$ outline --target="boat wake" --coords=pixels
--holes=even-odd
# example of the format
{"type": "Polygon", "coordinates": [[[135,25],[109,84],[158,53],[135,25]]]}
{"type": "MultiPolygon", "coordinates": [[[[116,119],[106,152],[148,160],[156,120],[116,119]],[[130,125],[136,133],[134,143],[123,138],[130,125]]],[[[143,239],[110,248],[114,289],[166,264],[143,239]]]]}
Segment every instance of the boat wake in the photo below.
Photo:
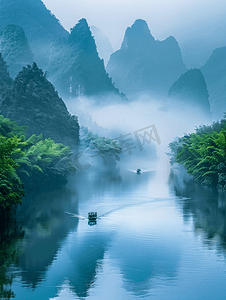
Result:
{"type": "MultiPolygon", "coordinates": [[[[132,203],[121,206],[111,210],[97,217],[96,219],[100,219],[106,216],[111,213],[125,208],[128,207],[145,204],[152,202],[152,203],[155,202],[170,200],[178,199],[179,200],[188,200],[192,198],[180,197],[182,198],[174,197],[158,198],[142,197],[143,198],[148,198],[149,201],[147,201],[136,203],[132,203]]],[[[81,220],[89,220],[88,218],[72,213],[64,211],[66,212],[64,213],[71,215],[73,217],[79,218],[81,220]]]]}
{"type": "Polygon", "coordinates": [[[73,213],[67,212],[65,210],[65,213],[71,215],[73,217],[80,218],[78,219],[85,220],[89,220],[87,218],[73,213]]]}

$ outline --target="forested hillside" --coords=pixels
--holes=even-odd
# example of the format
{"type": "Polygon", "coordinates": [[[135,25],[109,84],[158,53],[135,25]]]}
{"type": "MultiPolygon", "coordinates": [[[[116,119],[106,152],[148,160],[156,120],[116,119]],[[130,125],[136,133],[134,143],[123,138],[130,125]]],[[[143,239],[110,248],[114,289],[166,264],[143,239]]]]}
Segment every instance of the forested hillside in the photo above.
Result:
{"type": "Polygon", "coordinates": [[[6,27],[0,30],[0,48],[4,59],[9,67],[9,72],[11,77],[15,78],[17,74],[21,71],[24,66],[25,68],[28,64],[32,64],[34,60],[34,57],[32,53],[26,36],[23,29],[19,26],[13,25],[7,25],[6,27]]]}
{"type": "Polygon", "coordinates": [[[34,56],[35,60],[42,69],[45,66],[48,60],[49,47],[52,42],[59,38],[68,36],[68,32],[67,32],[56,18],[45,6],[41,0],[19,0],[1,0],[0,3],[1,8],[0,11],[0,29],[10,24],[18,25],[23,28],[24,31],[35,57],[34,56]]]}
{"type": "Polygon", "coordinates": [[[0,213],[2,210],[7,211],[11,209],[11,207],[21,203],[21,197],[24,196],[24,188],[31,189],[55,185],[56,184],[61,185],[66,183],[67,176],[75,171],[75,168],[72,163],[70,147],[66,147],[62,144],[57,144],[51,139],[44,139],[41,133],[39,136],[34,134],[28,139],[25,137],[27,128],[26,126],[18,126],[16,122],[13,122],[6,118],[0,115],[0,199],[0,213]]]}
{"type": "Polygon", "coordinates": [[[209,126],[200,126],[196,131],[196,133],[192,133],[176,139],[175,141],[169,144],[171,152],[171,164],[178,163],[184,165],[188,173],[194,177],[194,180],[199,182],[205,186],[217,187],[226,191],[226,163],[225,165],[226,157],[226,117],[220,121],[216,122],[209,126]]]}
{"type": "Polygon", "coordinates": [[[0,111],[5,117],[9,118],[13,121],[17,121],[19,125],[28,125],[27,135],[28,137],[34,134],[38,135],[42,133],[44,138],[52,138],[57,142],[63,143],[66,145],[74,146],[78,144],[79,136],[79,125],[76,117],[70,115],[63,100],[59,97],[57,92],[51,83],[47,79],[45,74],[35,63],[31,66],[28,66],[21,71],[16,77],[11,89],[10,88],[3,98],[0,111]]]}

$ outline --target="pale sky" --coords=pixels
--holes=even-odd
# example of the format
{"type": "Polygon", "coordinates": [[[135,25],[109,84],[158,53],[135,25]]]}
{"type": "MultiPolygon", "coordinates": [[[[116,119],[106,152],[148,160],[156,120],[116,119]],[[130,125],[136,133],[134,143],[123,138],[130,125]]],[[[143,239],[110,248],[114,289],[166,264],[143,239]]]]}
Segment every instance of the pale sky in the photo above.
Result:
{"type": "Polygon", "coordinates": [[[226,0],[135,0],[65,0],[43,0],[48,9],[50,9],[60,21],[63,26],[68,30],[72,27],[82,18],[86,18],[90,26],[97,26],[109,39],[115,51],[120,47],[126,28],[132,25],[136,19],[142,19],[146,20],[153,36],[157,39],[162,40],[171,35],[177,39],[182,49],[190,46],[191,41],[203,40],[203,43],[214,43],[218,46],[226,46],[226,0]]]}

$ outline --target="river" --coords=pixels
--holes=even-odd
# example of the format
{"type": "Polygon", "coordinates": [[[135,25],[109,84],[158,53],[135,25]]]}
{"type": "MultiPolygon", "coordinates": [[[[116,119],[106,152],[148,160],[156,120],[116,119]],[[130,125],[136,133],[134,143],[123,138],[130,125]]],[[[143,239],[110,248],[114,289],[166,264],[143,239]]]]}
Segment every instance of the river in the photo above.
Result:
{"type": "Polygon", "coordinates": [[[183,182],[183,175],[180,170],[175,168],[171,174],[169,165],[157,164],[156,170],[141,172],[140,175],[128,170],[98,170],[94,168],[77,172],[63,189],[31,194],[25,198],[17,216],[17,221],[24,233],[22,238],[18,238],[15,243],[17,258],[8,271],[12,278],[11,290],[15,295],[15,299],[28,300],[71,300],[83,299],[92,300],[132,300],[139,299],[178,300],[193,299],[224,300],[226,293],[226,267],[225,263],[226,235],[225,201],[224,196],[198,186],[191,181],[183,182]],[[89,211],[97,211],[99,217],[95,225],[88,225],[87,216],[89,211]]]}

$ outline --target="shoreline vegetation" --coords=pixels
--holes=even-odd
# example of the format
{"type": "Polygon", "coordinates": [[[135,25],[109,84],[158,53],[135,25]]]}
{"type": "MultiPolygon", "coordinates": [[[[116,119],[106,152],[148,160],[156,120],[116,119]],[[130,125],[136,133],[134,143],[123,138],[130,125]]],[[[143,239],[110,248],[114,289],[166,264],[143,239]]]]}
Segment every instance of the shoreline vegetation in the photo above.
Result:
{"type": "MultiPolygon", "coordinates": [[[[15,207],[22,202],[22,198],[25,194],[25,190],[27,191],[46,187],[61,186],[67,184],[67,177],[75,173],[76,169],[73,158],[74,151],[71,151],[70,146],[66,146],[62,144],[56,143],[52,138],[44,139],[42,134],[38,135],[33,134],[28,139],[26,136],[27,126],[18,126],[16,121],[13,121],[0,115],[0,212],[10,212],[12,207],[15,207]]],[[[82,128],[82,135],[80,144],[88,151],[96,156],[100,156],[103,161],[110,162],[110,166],[116,166],[116,161],[120,160],[119,154],[121,153],[122,149],[117,142],[112,139],[101,137],[92,133],[86,128],[82,128]]]]}
{"type": "Polygon", "coordinates": [[[177,163],[184,165],[187,173],[193,176],[194,181],[199,182],[203,186],[216,188],[219,190],[226,191],[226,113],[222,120],[212,123],[210,126],[202,125],[195,129],[195,133],[186,134],[182,137],[177,137],[174,141],[169,144],[170,152],[169,154],[171,166],[177,163]]]}
{"type": "Polygon", "coordinates": [[[21,199],[25,194],[24,190],[26,187],[27,190],[55,184],[62,185],[66,184],[68,175],[73,174],[76,170],[71,160],[72,153],[69,146],[65,146],[62,144],[56,143],[50,138],[44,140],[42,134],[38,135],[34,134],[27,139],[25,138],[27,127],[25,126],[18,126],[16,122],[13,122],[6,118],[0,115],[0,175],[1,179],[0,188],[0,210],[9,211],[11,207],[21,203],[21,199]]]}

